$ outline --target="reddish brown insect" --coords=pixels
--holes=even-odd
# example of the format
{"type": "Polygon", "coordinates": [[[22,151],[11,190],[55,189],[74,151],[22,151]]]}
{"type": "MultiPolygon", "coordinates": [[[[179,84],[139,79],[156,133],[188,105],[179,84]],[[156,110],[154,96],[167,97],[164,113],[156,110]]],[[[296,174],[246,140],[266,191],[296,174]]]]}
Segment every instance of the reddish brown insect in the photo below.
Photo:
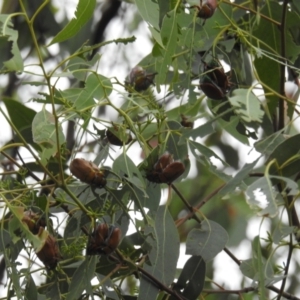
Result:
{"type": "Polygon", "coordinates": [[[170,164],[174,161],[172,154],[166,153],[160,157],[154,166],[154,170],[157,172],[163,172],[164,169],[170,164]]]}
{"type": "MultiPolygon", "coordinates": [[[[106,132],[106,136],[108,140],[112,145],[123,146],[123,141],[118,137],[109,129],[107,129],[106,132]]],[[[129,134],[127,134],[127,138],[126,142],[124,142],[125,145],[129,144],[132,140],[132,136],[129,134]]],[[[118,131],[118,128],[114,127],[115,130],[118,131]]]]}
{"type": "Polygon", "coordinates": [[[104,255],[102,254],[108,255],[112,253],[118,246],[121,238],[121,230],[113,225],[109,225],[105,223],[100,223],[95,229],[91,235],[88,242],[87,249],[87,255],[104,255]]]}
{"type": "Polygon", "coordinates": [[[58,244],[55,238],[50,234],[49,234],[41,250],[36,253],[39,259],[43,262],[46,267],[46,268],[50,270],[56,268],[58,261],[62,258],[60,254],[58,244]]]}
{"type": "Polygon", "coordinates": [[[185,170],[185,167],[182,162],[176,161],[167,166],[159,176],[160,179],[162,183],[166,183],[169,184],[171,183],[183,174],[185,170]]]}
{"type": "Polygon", "coordinates": [[[153,167],[154,168],[147,173],[146,177],[149,181],[157,183],[165,183],[170,184],[184,173],[185,169],[185,167],[182,162],[176,161],[174,162],[172,154],[166,153],[160,157],[153,167]]]}
{"type": "Polygon", "coordinates": [[[128,90],[129,85],[130,86],[135,90],[138,92],[147,90],[148,89],[150,85],[154,85],[154,78],[157,73],[147,73],[142,67],[138,66],[135,66],[130,72],[125,81],[126,90],[128,90]]]}
{"type": "Polygon", "coordinates": [[[70,170],[72,174],[83,182],[88,183],[86,184],[94,185],[98,187],[104,187],[106,184],[106,180],[104,176],[104,174],[94,163],[86,161],[86,160],[77,158],[72,161],[70,165],[70,170]]]}
{"type": "Polygon", "coordinates": [[[25,211],[23,215],[22,222],[26,224],[31,232],[36,235],[39,231],[40,227],[46,228],[46,223],[44,218],[43,218],[39,215],[31,211],[25,211]]]}
{"type": "Polygon", "coordinates": [[[188,120],[188,118],[183,115],[181,115],[181,122],[180,122],[183,127],[192,128],[194,127],[194,122],[188,120]]]}
{"type": "Polygon", "coordinates": [[[212,17],[218,4],[217,5],[217,0],[200,0],[200,4],[199,6],[197,5],[191,6],[198,9],[198,13],[197,15],[198,17],[206,20],[207,19],[212,17]]]}
{"type": "Polygon", "coordinates": [[[200,88],[206,96],[214,100],[221,100],[225,98],[229,90],[231,84],[230,84],[228,75],[225,72],[219,61],[214,59],[207,63],[204,62],[204,69],[205,73],[200,79],[200,88]]]}

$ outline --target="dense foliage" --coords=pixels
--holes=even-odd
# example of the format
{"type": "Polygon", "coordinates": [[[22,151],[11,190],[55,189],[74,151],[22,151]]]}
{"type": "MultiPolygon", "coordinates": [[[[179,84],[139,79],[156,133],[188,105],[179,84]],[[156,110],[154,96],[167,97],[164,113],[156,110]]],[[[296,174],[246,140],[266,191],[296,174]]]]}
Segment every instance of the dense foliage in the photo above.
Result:
{"type": "Polygon", "coordinates": [[[247,1],[211,0],[194,1],[166,0],[104,1],[78,0],[74,17],[69,21],[62,7],[55,7],[51,0],[4,0],[0,16],[1,74],[1,133],[0,156],[1,162],[0,201],[1,222],[0,231],[0,278],[3,289],[1,299],[187,299],[300,299],[297,274],[300,270],[299,254],[300,228],[297,212],[299,190],[300,150],[297,101],[299,94],[300,44],[300,1],[251,0],[247,1]],[[152,52],[143,54],[144,45],[137,36],[145,21],[148,27],[141,33],[152,40],[152,52]],[[118,37],[109,40],[110,32],[120,32],[119,27],[124,28],[118,37]],[[111,52],[110,60],[103,61],[106,52],[111,52]],[[249,227],[254,221],[261,223],[259,227],[249,227]],[[223,259],[217,264],[212,263],[221,255],[223,259]],[[187,257],[179,252],[184,245],[187,257]],[[217,276],[225,267],[224,277],[217,276]]]}

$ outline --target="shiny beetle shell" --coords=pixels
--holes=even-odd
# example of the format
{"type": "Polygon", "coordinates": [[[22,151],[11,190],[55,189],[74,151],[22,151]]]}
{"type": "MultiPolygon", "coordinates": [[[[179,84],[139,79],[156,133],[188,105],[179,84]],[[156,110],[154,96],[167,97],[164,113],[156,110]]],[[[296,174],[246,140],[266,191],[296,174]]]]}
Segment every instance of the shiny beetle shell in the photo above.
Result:
{"type": "Polygon", "coordinates": [[[108,255],[112,253],[118,246],[120,242],[121,236],[121,230],[113,225],[109,225],[105,223],[100,223],[96,228],[91,235],[88,242],[87,249],[87,255],[101,255],[103,254],[108,255]]]}
{"type": "MultiPolygon", "coordinates": [[[[110,144],[118,146],[123,146],[123,141],[116,136],[111,130],[107,129],[106,132],[106,136],[110,144]]],[[[129,134],[128,133],[128,137],[126,142],[124,142],[125,145],[129,144],[132,140],[132,136],[129,134]]]]}
{"type": "Polygon", "coordinates": [[[185,169],[185,168],[184,164],[178,161],[174,162],[172,154],[166,153],[160,157],[153,167],[153,169],[149,171],[146,175],[146,178],[150,181],[156,183],[165,183],[170,184],[184,173],[185,169]]]}
{"type": "Polygon", "coordinates": [[[160,179],[162,183],[166,183],[169,184],[171,183],[178,178],[184,173],[185,169],[185,168],[184,164],[178,161],[175,161],[167,166],[159,176],[160,179]]]}
{"type": "Polygon", "coordinates": [[[46,226],[45,219],[43,218],[39,215],[31,211],[25,211],[23,215],[22,222],[26,224],[31,232],[34,234],[38,234],[40,227],[41,227],[45,228],[46,226]]]}
{"type": "Polygon", "coordinates": [[[130,72],[125,81],[125,84],[127,87],[130,86],[135,90],[139,92],[147,90],[150,86],[150,85],[154,85],[154,78],[157,73],[148,73],[140,66],[135,66],[130,72]]]}
{"type": "Polygon", "coordinates": [[[166,153],[162,155],[155,164],[154,166],[154,170],[157,172],[162,172],[168,165],[174,161],[172,154],[166,153]]]}
{"type": "Polygon", "coordinates": [[[43,262],[47,269],[51,270],[55,268],[56,268],[58,262],[61,258],[57,241],[56,240],[51,234],[49,234],[41,250],[36,253],[37,257],[43,262]]]}
{"type": "Polygon", "coordinates": [[[193,128],[194,126],[194,122],[190,121],[189,121],[187,117],[183,115],[181,115],[181,120],[180,124],[184,127],[189,128],[193,128]]]}
{"type": "Polygon", "coordinates": [[[228,77],[220,63],[214,59],[208,63],[204,63],[204,69],[205,73],[200,79],[200,83],[199,87],[203,92],[206,96],[214,100],[221,100],[226,97],[229,90],[230,84],[228,77]]]}
{"type": "Polygon", "coordinates": [[[218,86],[213,82],[203,82],[205,83],[200,83],[200,88],[207,97],[214,100],[222,100],[226,95],[226,93],[218,86]]]}
{"type": "Polygon", "coordinates": [[[198,10],[197,16],[205,20],[212,17],[214,13],[216,8],[217,8],[217,0],[208,0],[204,1],[200,0],[200,6],[193,6],[191,7],[196,7],[198,10]]]}
{"type": "Polygon", "coordinates": [[[72,174],[83,182],[88,184],[97,186],[98,187],[104,187],[106,184],[106,178],[105,180],[104,174],[94,163],[86,161],[86,160],[77,158],[72,161],[70,165],[70,170],[72,174]]]}

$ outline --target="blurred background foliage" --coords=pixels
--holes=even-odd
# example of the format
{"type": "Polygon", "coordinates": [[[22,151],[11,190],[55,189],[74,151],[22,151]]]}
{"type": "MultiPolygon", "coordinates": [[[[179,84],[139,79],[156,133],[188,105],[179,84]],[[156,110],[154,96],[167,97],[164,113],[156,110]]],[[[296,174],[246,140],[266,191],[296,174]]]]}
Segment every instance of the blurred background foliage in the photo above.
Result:
{"type": "Polygon", "coordinates": [[[297,213],[299,171],[298,112],[300,47],[299,24],[300,7],[297,0],[208,1],[140,0],[32,1],[3,0],[0,14],[1,118],[1,248],[1,284],[5,287],[2,299],[168,299],[298,299],[299,289],[297,276],[300,266],[297,258],[300,226],[297,213]],[[165,152],[171,153],[175,160],[183,163],[185,171],[175,182],[154,183],[145,179],[165,152]],[[82,157],[102,168],[95,177],[107,180],[105,188],[95,187],[95,182],[71,173],[83,182],[70,178],[69,166],[74,159],[82,157]],[[99,223],[109,224],[110,232],[97,256],[85,256],[86,245],[95,246],[91,240],[99,223]],[[114,145],[107,134],[108,129],[116,135],[120,145],[114,145]],[[38,223],[39,234],[33,233],[29,226],[32,219],[38,223]],[[45,250],[50,235],[56,240],[59,251],[52,244],[45,250]],[[38,222],[30,213],[28,221],[23,221],[27,211],[39,215],[38,222]],[[188,255],[179,254],[179,248],[186,249],[188,255]],[[119,241],[118,230],[122,232],[118,249],[114,251],[119,241]],[[190,219],[183,220],[188,213],[192,214],[190,219]],[[46,223],[40,226],[40,217],[46,223]]]}

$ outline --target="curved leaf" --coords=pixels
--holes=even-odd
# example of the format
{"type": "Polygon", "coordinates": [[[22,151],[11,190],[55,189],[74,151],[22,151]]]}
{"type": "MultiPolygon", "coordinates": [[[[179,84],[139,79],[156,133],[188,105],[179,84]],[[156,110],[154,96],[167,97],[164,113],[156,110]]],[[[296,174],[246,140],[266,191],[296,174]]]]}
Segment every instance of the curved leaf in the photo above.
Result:
{"type": "Polygon", "coordinates": [[[97,256],[90,256],[92,257],[87,257],[78,268],[74,274],[72,278],[72,280],[69,287],[69,292],[67,295],[66,300],[71,300],[78,299],[81,295],[84,290],[89,290],[91,287],[91,281],[94,276],[96,265],[98,258],[97,256]]]}
{"type": "MultiPolygon", "coordinates": [[[[148,234],[147,241],[152,247],[149,254],[149,258],[151,265],[145,264],[144,269],[158,280],[167,286],[171,284],[175,275],[177,262],[179,254],[179,238],[176,226],[166,206],[161,206],[158,210],[156,215],[154,227],[149,227],[147,232],[148,234]]],[[[140,291],[138,299],[155,299],[159,291],[158,287],[152,282],[143,277],[141,277],[140,291]]]]}
{"type": "Polygon", "coordinates": [[[175,290],[186,299],[191,300],[197,299],[201,292],[204,286],[205,280],[206,268],[206,264],[201,256],[192,256],[187,260],[181,273],[178,279],[173,288],[175,290]]]}
{"type": "Polygon", "coordinates": [[[211,220],[207,220],[202,223],[200,228],[194,229],[189,232],[187,239],[186,246],[187,244],[186,250],[186,254],[189,254],[197,256],[202,256],[203,260],[207,262],[214,258],[225,246],[228,240],[228,235],[224,228],[217,223],[211,220]]]}
{"type": "Polygon", "coordinates": [[[52,40],[48,46],[52,45],[53,44],[61,42],[71,38],[72,37],[78,33],[82,27],[92,16],[93,15],[96,3],[96,0],[79,0],[79,2],[77,6],[75,14],[75,18],[72,19],[52,40]]]}

